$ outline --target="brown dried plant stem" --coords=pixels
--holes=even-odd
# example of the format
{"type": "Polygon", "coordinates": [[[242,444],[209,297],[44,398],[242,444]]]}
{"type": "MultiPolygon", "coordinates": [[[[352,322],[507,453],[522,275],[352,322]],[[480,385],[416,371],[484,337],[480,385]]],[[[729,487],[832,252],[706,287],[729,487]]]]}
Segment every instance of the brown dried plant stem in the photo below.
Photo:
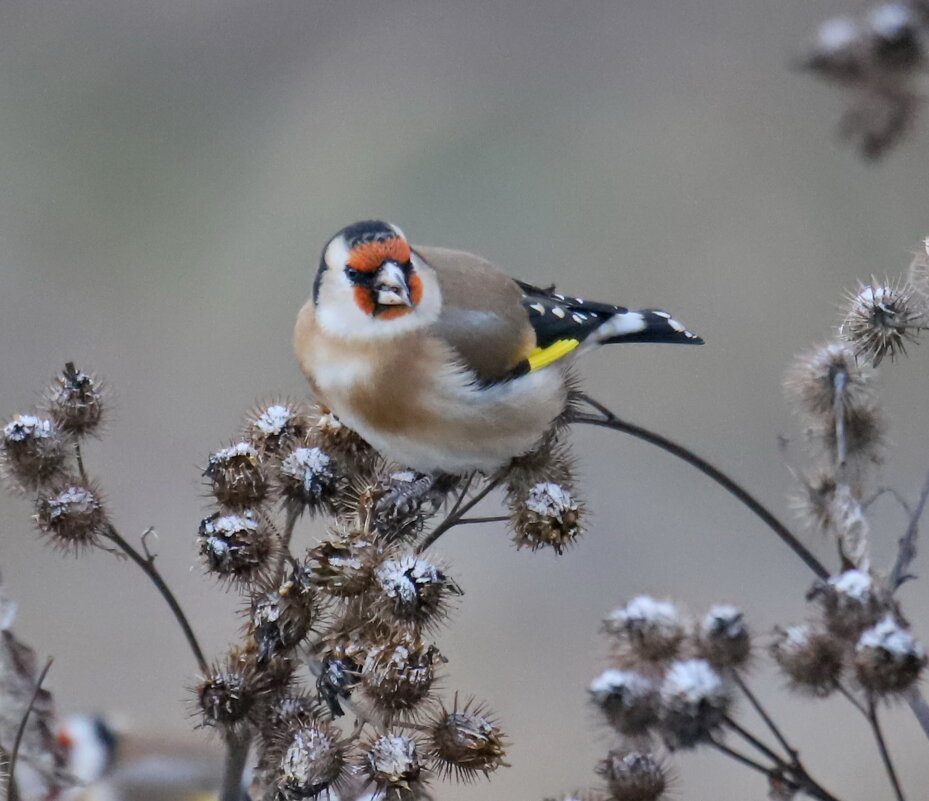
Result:
{"type": "Polygon", "coordinates": [[[822,580],[830,575],[823,565],[766,507],[739,484],[714,466],[683,446],[658,434],[636,425],[622,420],[601,404],[585,396],[580,397],[600,412],[601,416],[572,411],[566,420],[570,423],[579,423],[602,427],[628,434],[658,447],[676,456],[699,470],[719,484],[757,516],[822,580]]]}
{"type": "Polygon", "coordinates": [[[883,762],[887,773],[894,790],[897,801],[905,801],[904,795],[886,744],[877,714],[876,704],[873,694],[869,694],[868,701],[868,718],[883,762]]]}
{"type": "Polygon", "coordinates": [[[430,532],[417,547],[416,552],[421,554],[434,543],[448,530],[462,522],[465,514],[473,508],[500,484],[502,476],[498,474],[490,478],[485,486],[470,500],[464,503],[464,499],[470,484],[470,479],[447,517],[430,532]]]}
{"type": "MultiPolygon", "coordinates": [[[[155,565],[155,556],[149,552],[145,543],[145,537],[149,532],[143,535],[142,543],[145,554],[141,554],[122,537],[113,525],[109,524],[104,535],[143,570],[158,590],[172,611],[186,638],[201,671],[205,674],[209,672],[209,667],[203,652],[188,620],[174,595],[161,576],[155,565]]],[[[84,482],[88,480],[83,461],[80,444],[75,443],[75,454],[81,478],[84,482]]]]}
{"type": "Polygon", "coordinates": [[[22,741],[30,716],[39,694],[43,683],[53,663],[53,659],[49,658],[38,677],[33,692],[20,721],[13,744],[8,765],[7,794],[8,801],[19,801],[19,794],[15,779],[15,769],[22,741]]]}
{"type": "Polygon", "coordinates": [[[243,797],[242,786],[242,778],[247,762],[252,736],[249,730],[238,733],[227,734],[222,783],[219,796],[219,801],[242,801],[243,797]]]}
{"type": "Polygon", "coordinates": [[[780,730],[755,694],[751,690],[737,670],[733,669],[730,674],[734,682],[749,701],[752,706],[778,741],[793,763],[798,763],[798,750],[792,746],[780,730]]]}

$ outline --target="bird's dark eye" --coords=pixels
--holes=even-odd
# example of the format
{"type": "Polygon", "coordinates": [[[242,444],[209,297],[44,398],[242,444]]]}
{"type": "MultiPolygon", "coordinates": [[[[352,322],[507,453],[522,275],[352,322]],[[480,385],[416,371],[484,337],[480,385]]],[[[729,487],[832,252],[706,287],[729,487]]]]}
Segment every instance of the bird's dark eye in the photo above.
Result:
{"type": "Polygon", "coordinates": [[[364,273],[360,270],[349,266],[346,266],[344,271],[349,281],[356,284],[362,282],[364,273]]]}

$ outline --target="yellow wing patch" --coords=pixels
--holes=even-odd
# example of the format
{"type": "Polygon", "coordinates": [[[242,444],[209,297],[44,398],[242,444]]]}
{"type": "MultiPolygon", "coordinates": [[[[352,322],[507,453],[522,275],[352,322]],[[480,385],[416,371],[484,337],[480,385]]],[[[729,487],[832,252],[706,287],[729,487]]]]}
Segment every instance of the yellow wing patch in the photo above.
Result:
{"type": "Polygon", "coordinates": [[[550,364],[563,357],[574,349],[580,344],[580,340],[574,339],[560,339],[543,348],[536,347],[530,352],[527,358],[530,371],[534,371],[550,364]]]}

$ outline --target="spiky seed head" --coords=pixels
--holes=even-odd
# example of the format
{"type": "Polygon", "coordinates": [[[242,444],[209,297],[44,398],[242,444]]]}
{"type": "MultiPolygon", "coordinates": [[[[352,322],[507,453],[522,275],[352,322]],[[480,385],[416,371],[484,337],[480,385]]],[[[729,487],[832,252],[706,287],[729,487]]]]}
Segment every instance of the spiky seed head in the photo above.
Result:
{"type": "Polygon", "coordinates": [[[832,513],[833,509],[832,505],[837,486],[834,469],[822,469],[800,478],[801,489],[791,497],[791,506],[798,517],[805,525],[824,533],[833,526],[832,513]]]}
{"type": "Polygon", "coordinates": [[[242,441],[211,454],[204,475],[211,483],[212,493],[221,504],[235,509],[257,507],[267,495],[268,483],[258,451],[251,443],[242,441]]]}
{"type": "Polygon", "coordinates": [[[432,761],[432,771],[447,778],[453,776],[460,781],[472,781],[479,772],[487,776],[501,766],[505,766],[505,736],[499,726],[487,710],[479,706],[474,707],[469,703],[459,710],[457,705],[450,710],[440,705],[426,724],[429,738],[429,755],[432,761]]]}
{"type": "Polygon", "coordinates": [[[195,689],[196,700],[203,726],[234,730],[246,724],[251,718],[266,690],[262,683],[256,668],[253,656],[250,652],[234,647],[224,659],[214,664],[195,689]]]}
{"type": "Polygon", "coordinates": [[[416,739],[406,734],[398,732],[388,732],[363,745],[362,749],[361,772],[385,795],[385,801],[392,801],[410,797],[403,791],[412,791],[419,785],[424,777],[424,771],[416,739]]]}
{"type": "Polygon", "coordinates": [[[592,702],[604,715],[608,723],[622,735],[635,737],[644,734],[657,722],[658,706],[658,689],[650,678],[633,671],[612,669],[607,669],[591,682],[588,689],[592,702]]]}
{"type": "Polygon", "coordinates": [[[317,700],[309,696],[288,688],[280,692],[277,692],[268,699],[261,719],[262,733],[266,740],[271,739],[278,733],[282,731],[289,731],[313,722],[319,717],[320,705],[317,700]]]}
{"type": "Polygon", "coordinates": [[[806,624],[801,624],[775,631],[776,638],[771,647],[771,654],[794,688],[821,697],[826,696],[837,688],[843,669],[843,651],[841,642],[829,632],[806,624]]]}
{"type": "Polygon", "coordinates": [[[347,598],[358,596],[368,590],[374,579],[374,573],[384,557],[383,549],[363,531],[344,529],[332,530],[330,537],[307,551],[304,563],[314,582],[322,592],[332,596],[347,598]]]}
{"type": "MultiPolygon", "coordinates": [[[[863,401],[853,405],[846,405],[843,410],[845,453],[847,464],[854,466],[866,467],[869,463],[880,464],[883,460],[886,442],[885,435],[886,425],[881,408],[876,402],[863,401]]],[[[808,430],[814,443],[823,445],[830,456],[832,461],[836,460],[838,447],[837,430],[834,416],[827,419],[814,421],[808,430]]]]}
{"type": "Polygon", "coordinates": [[[462,593],[456,583],[446,575],[443,570],[431,562],[418,556],[413,552],[408,552],[382,562],[374,573],[375,598],[372,605],[378,617],[388,624],[395,623],[422,626],[441,618],[447,613],[449,596],[462,593]]]}
{"type": "Polygon", "coordinates": [[[330,455],[318,446],[311,447],[297,447],[285,455],[280,466],[278,479],[279,491],[285,502],[311,514],[319,512],[331,512],[334,499],[344,483],[339,475],[337,466],[330,455]]]}
{"type": "Polygon", "coordinates": [[[2,458],[4,472],[23,488],[32,489],[64,475],[69,443],[68,438],[51,419],[30,415],[17,414],[3,427],[2,458]]]}
{"type": "Polygon", "coordinates": [[[649,596],[636,596],[625,606],[613,611],[604,621],[604,630],[616,638],[617,656],[622,660],[657,662],[673,659],[678,653],[686,632],[686,624],[675,605],[669,601],[659,601],[649,596]]]}
{"type": "Polygon", "coordinates": [[[361,687],[365,697],[379,708],[389,713],[411,711],[427,698],[435,678],[436,666],[444,660],[436,647],[413,635],[404,634],[391,640],[373,645],[368,650],[361,674],[361,687]]]}
{"type": "Polygon", "coordinates": [[[277,588],[254,596],[251,605],[251,629],[258,648],[257,663],[262,666],[278,654],[285,653],[296,646],[309,634],[318,614],[318,598],[308,571],[297,565],[288,578],[277,588]]]}
{"type": "Polygon", "coordinates": [[[869,48],[877,64],[886,69],[897,70],[914,68],[926,59],[920,32],[921,25],[915,10],[909,3],[899,2],[888,2],[872,8],[866,17],[868,41],[869,48]]]}
{"type": "Polygon", "coordinates": [[[550,547],[559,555],[576,540],[582,531],[581,524],[583,505],[577,501],[567,487],[557,483],[545,481],[532,485],[525,496],[511,504],[511,525],[514,541],[518,548],[525,547],[535,550],[544,547],[550,547]]]}
{"type": "Polygon", "coordinates": [[[888,355],[892,361],[897,355],[904,354],[906,343],[916,343],[918,332],[928,324],[925,301],[909,284],[897,282],[878,283],[874,278],[869,285],[859,284],[857,291],[849,294],[845,318],[841,328],[842,335],[847,339],[857,356],[877,366],[888,355]]]}
{"type": "Polygon", "coordinates": [[[844,342],[829,342],[822,346],[799,355],[788,370],[784,380],[785,391],[790,399],[796,402],[801,411],[819,420],[834,420],[837,388],[837,379],[842,388],[843,405],[847,408],[856,406],[871,399],[871,373],[858,364],[853,350],[844,342]]]}
{"type": "Polygon", "coordinates": [[[565,430],[553,425],[543,436],[535,447],[528,452],[511,460],[505,476],[508,498],[511,500],[525,497],[531,488],[538,483],[551,482],[571,489],[575,484],[575,462],[565,430]]]}
{"type": "Polygon", "coordinates": [[[731,702],[731,694],[723,679],[705,659],[688,659],[673,662],[667,670],[660,689],[660,701],[659,724],[662,735],[669,748],[691,748],[703,741],[720,726],[731,702]]]}
{"type": "Polygon", "coordinates": [[[343,716],[343,712],[340,701],[350,698],[352,690],[360,683],[362,666],[365,660],[365,651],[359,643],[349,641],[336,644],[323,654],[316,686],[321,699],[326,703],[333,718],[343,716]]]}
{"type": "Polygon", "coordinates": [[[245,435],[261,454],[281,455],[284,450],[305,438],[310,428],[311,423],[306,411],[301,405],[284,401],[265,404],[255,407],[248,415],[244,431],[245,435]]]}
{"type": "Polygon", "coordinates": [[[697,635],[697,653],[716,668],[731,668],[743,666],[749,659],[751,652],[751,635],[741,610],[731,605],[717,605],[712,607],[700,623],[697,635]]]}
{"type": "Polygon", "coordinates": [[[597,771],[606,780],[611,798],[617,801],[657,801],[664,794],[667,784],[666,770],[652,753],[626,750],[614,750],[599,764],[597,771]]]}
{"type": "Polygon", "coordinates": [[[848,17],[837,17],[825,21],[819,28],[811,51],[801,63],[803,67],[828,79],[844,84],[856,82],[862,78],[866,68],[867,54],[864,31],[856,21],[848,17]]]}
{"type": "Polygon", "coordinates": [[[339,742],[338,731],[326,723],[317,721],[312,725],[301,725],[288,732],[289,738],[280,760],[277,787],[287,801],[300,801],[317,798],[338,783],[346,770],[344,746],[339,742]]]}
{"type": "Polygon", "coordinates": [[[856,569],[850,569],[838,575],[829,577],[827,581],[817,586],[810,594],[821,602],[823,609],[823,619],[828,630],[844,640],[857,640],[863,630],[875,624],[886,611],[886,606],[869,573],[856,569]]]}
{"type": "Polygon", "coordinates": [[[44,395],[49,412],[61,430],[79,436],[95,431],[99,427],[104,413],[105,403],[104,387],[101,381],[93,376],[78,370],[73,363],[69,362],[44,395]]]}
{"type": "Polygon", "coordinates": [[[36,499],[34,520],[40,531],[47,536],[56,547],[76,554],[86,548],[98,545],[100,537],[106,534],[109,522],[99,490],[95,486],[78,481],[57,481],[46,489],[41,489],[36,499]]]}
{"type": "Polygon", "coordinates": [[[315,421],[310,431],[309,442],[322,448],[325,452],[336,456],[347,472],[353,474],[369,472],[378,459],[378,453],[353,430],[343,424],[341,420],[329,410],[318,408],[315,421]]]}
{"type": "Polygon", "coordinates": [[[854,664],[857,678],[863,687],[878,694],[890,694],[903,692],[915,683],[927,662],[926,649],[916,640],[908,630],[900,625],[889,613],[876,624],[862,633],[855,648],[854,664]]]}
{"type": "Polygon", "coordinates": [[[207,570],[221,579],[246,584],[254,583],[266,575],[275,535],[267,522],[256,510],[246,509],[238,513],[226,514],[217,512],[202,520],[198,532],[199,551],[207,570]]]}

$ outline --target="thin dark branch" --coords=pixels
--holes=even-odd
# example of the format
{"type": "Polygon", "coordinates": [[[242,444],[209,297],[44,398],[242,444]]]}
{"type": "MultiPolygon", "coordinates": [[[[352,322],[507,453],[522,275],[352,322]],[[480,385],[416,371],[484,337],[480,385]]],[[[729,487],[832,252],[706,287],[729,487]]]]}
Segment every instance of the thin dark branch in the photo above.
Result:
{"type": "Polygon", "coordinates": [[[436,541],[443,534],[451,528],[458,524],[465,514],[473,508],[500,484],[502,476],[498,475],[488,480],[486,485],[471,500],[463,504],[459,502],[450,514],[426,536],[416,549],[416,553],[422,553],[436,541]]]}
{"type": "Polygon", "coordinates": [[[860,712],[868,719],[868,711],[865,707],[845,686],[839,683],[836,686],[839,692],[860,712]]]}
{"type": "Polygon", "coordinates": [[[916,554],[916,543],[918,534],[919,522],[926,504],[929,499],[929,472],[927,475],[922,490],[915,508],[912,510],[907,528],[903,536],[899,541],[898,554],[888,579],[888,586],[891,592],[895,592],[906,579],[909,567],[916,554]]]}
{"type": "Polygon", "coordinates": [[[21,745],[29,719],[42,687],[44,681],[53,663],[53,659],[49,658],[38,677],[30,699],[18,726],[10,756],[8,769],[9,777],[8,791],[9,801],[17,801],[18,791],[14,779],[15,770],[21,745]]]}
{"type": "Polygon", "coordinates": [[[882,730],[878,719],[875,701],[873,695],[869,694],[868,703],[868,717],[884,766],[894,790],[897,801],[906,801],[883,736],[882,730]]]}
{"type": "Polygon", "coordinates": [[[926,736],[929,737],[929,704],[922,695],[918,687],[914,684],[906,691],[905,696],[907,702],[926,736]]]}
{"type": "Polygon", "coordinates": [[[300,509],[298,505],[294,504],[287,509],[284,527],[281,537],[281,550],[279,563],[276,570],[277,582],[282,583],[289,561],[290,553],[290,544],[297,519],[299,518],[300,513],[300,509]]]}
{"type": "Polygon", "coordinates": [[[188,620],[177,600],[155,566],[153,558],[147,558],[129,544],[112,525],[108,525],[106,533],[106,537],[119,547],[131,560],[135,562],[150,579],[169,606],[177,621],[181,627],[200,669],[204,674],[208,673],[209,669],[203,652],[188,620]]]}
{"type": "MultiPolygon", "coordinates": [[[[765,775],[770,779],[775,777],[782,778],[777,769],[766,766],[750,757],[741,753],[719,741],[710,737],[709,743],[724,754],[744,765],[765,775]]],[[[800,788],[795,784],[785,779],[792,789],[796,790],[800,788]]]]}
{"type": "Polygon", "coordinates": [[[798,760],[798,750],[791,745],[762,705],[759,699],[754,694],[743,679],[736,670],[732,670],[731,674],[736,684],[749,701],[752,706],[778,741],[793,764],[797,764],[798,760]]]}
{"type": "Polygon", "coordinates": [[[881,487],[860,504],[865,511],[880,498],[887,494],[893,497],[905,512],[908,518],[912,515],[912,510],[908,502],[896,489],[889,487],[881,487]]]}
{"type": "Polygon", "coordinates": [[[726,725],[751,745],[780,767],[785,768],[796,767],[796,763],[792,766],[756,736],[749,732],[727,715],[723,718],[726,725]]]}
{"type": "Polygon", "coordinates": [[[575,411],[567,420],[572,423],[580,423],[603,427],[625,433],[652,444],[676,456],[699,470],[719,484],[757,516],[786,544],[791,548],[818,577],[824,579],[828,577],[829,573],[819,560],[760,502],[739,484],[714,466],[691,451],[675,442],[639,426],[621,420],[614,415],[600,417],[575,411]]]}
{"type": "Polygon", "coordinates": [[[457,520],[455,525],[479,524],[483,523],[500,522],[506,521],[510,518],[506,516],[486,516],[488,517],[483,517],[461,518],[457,520]]]}

